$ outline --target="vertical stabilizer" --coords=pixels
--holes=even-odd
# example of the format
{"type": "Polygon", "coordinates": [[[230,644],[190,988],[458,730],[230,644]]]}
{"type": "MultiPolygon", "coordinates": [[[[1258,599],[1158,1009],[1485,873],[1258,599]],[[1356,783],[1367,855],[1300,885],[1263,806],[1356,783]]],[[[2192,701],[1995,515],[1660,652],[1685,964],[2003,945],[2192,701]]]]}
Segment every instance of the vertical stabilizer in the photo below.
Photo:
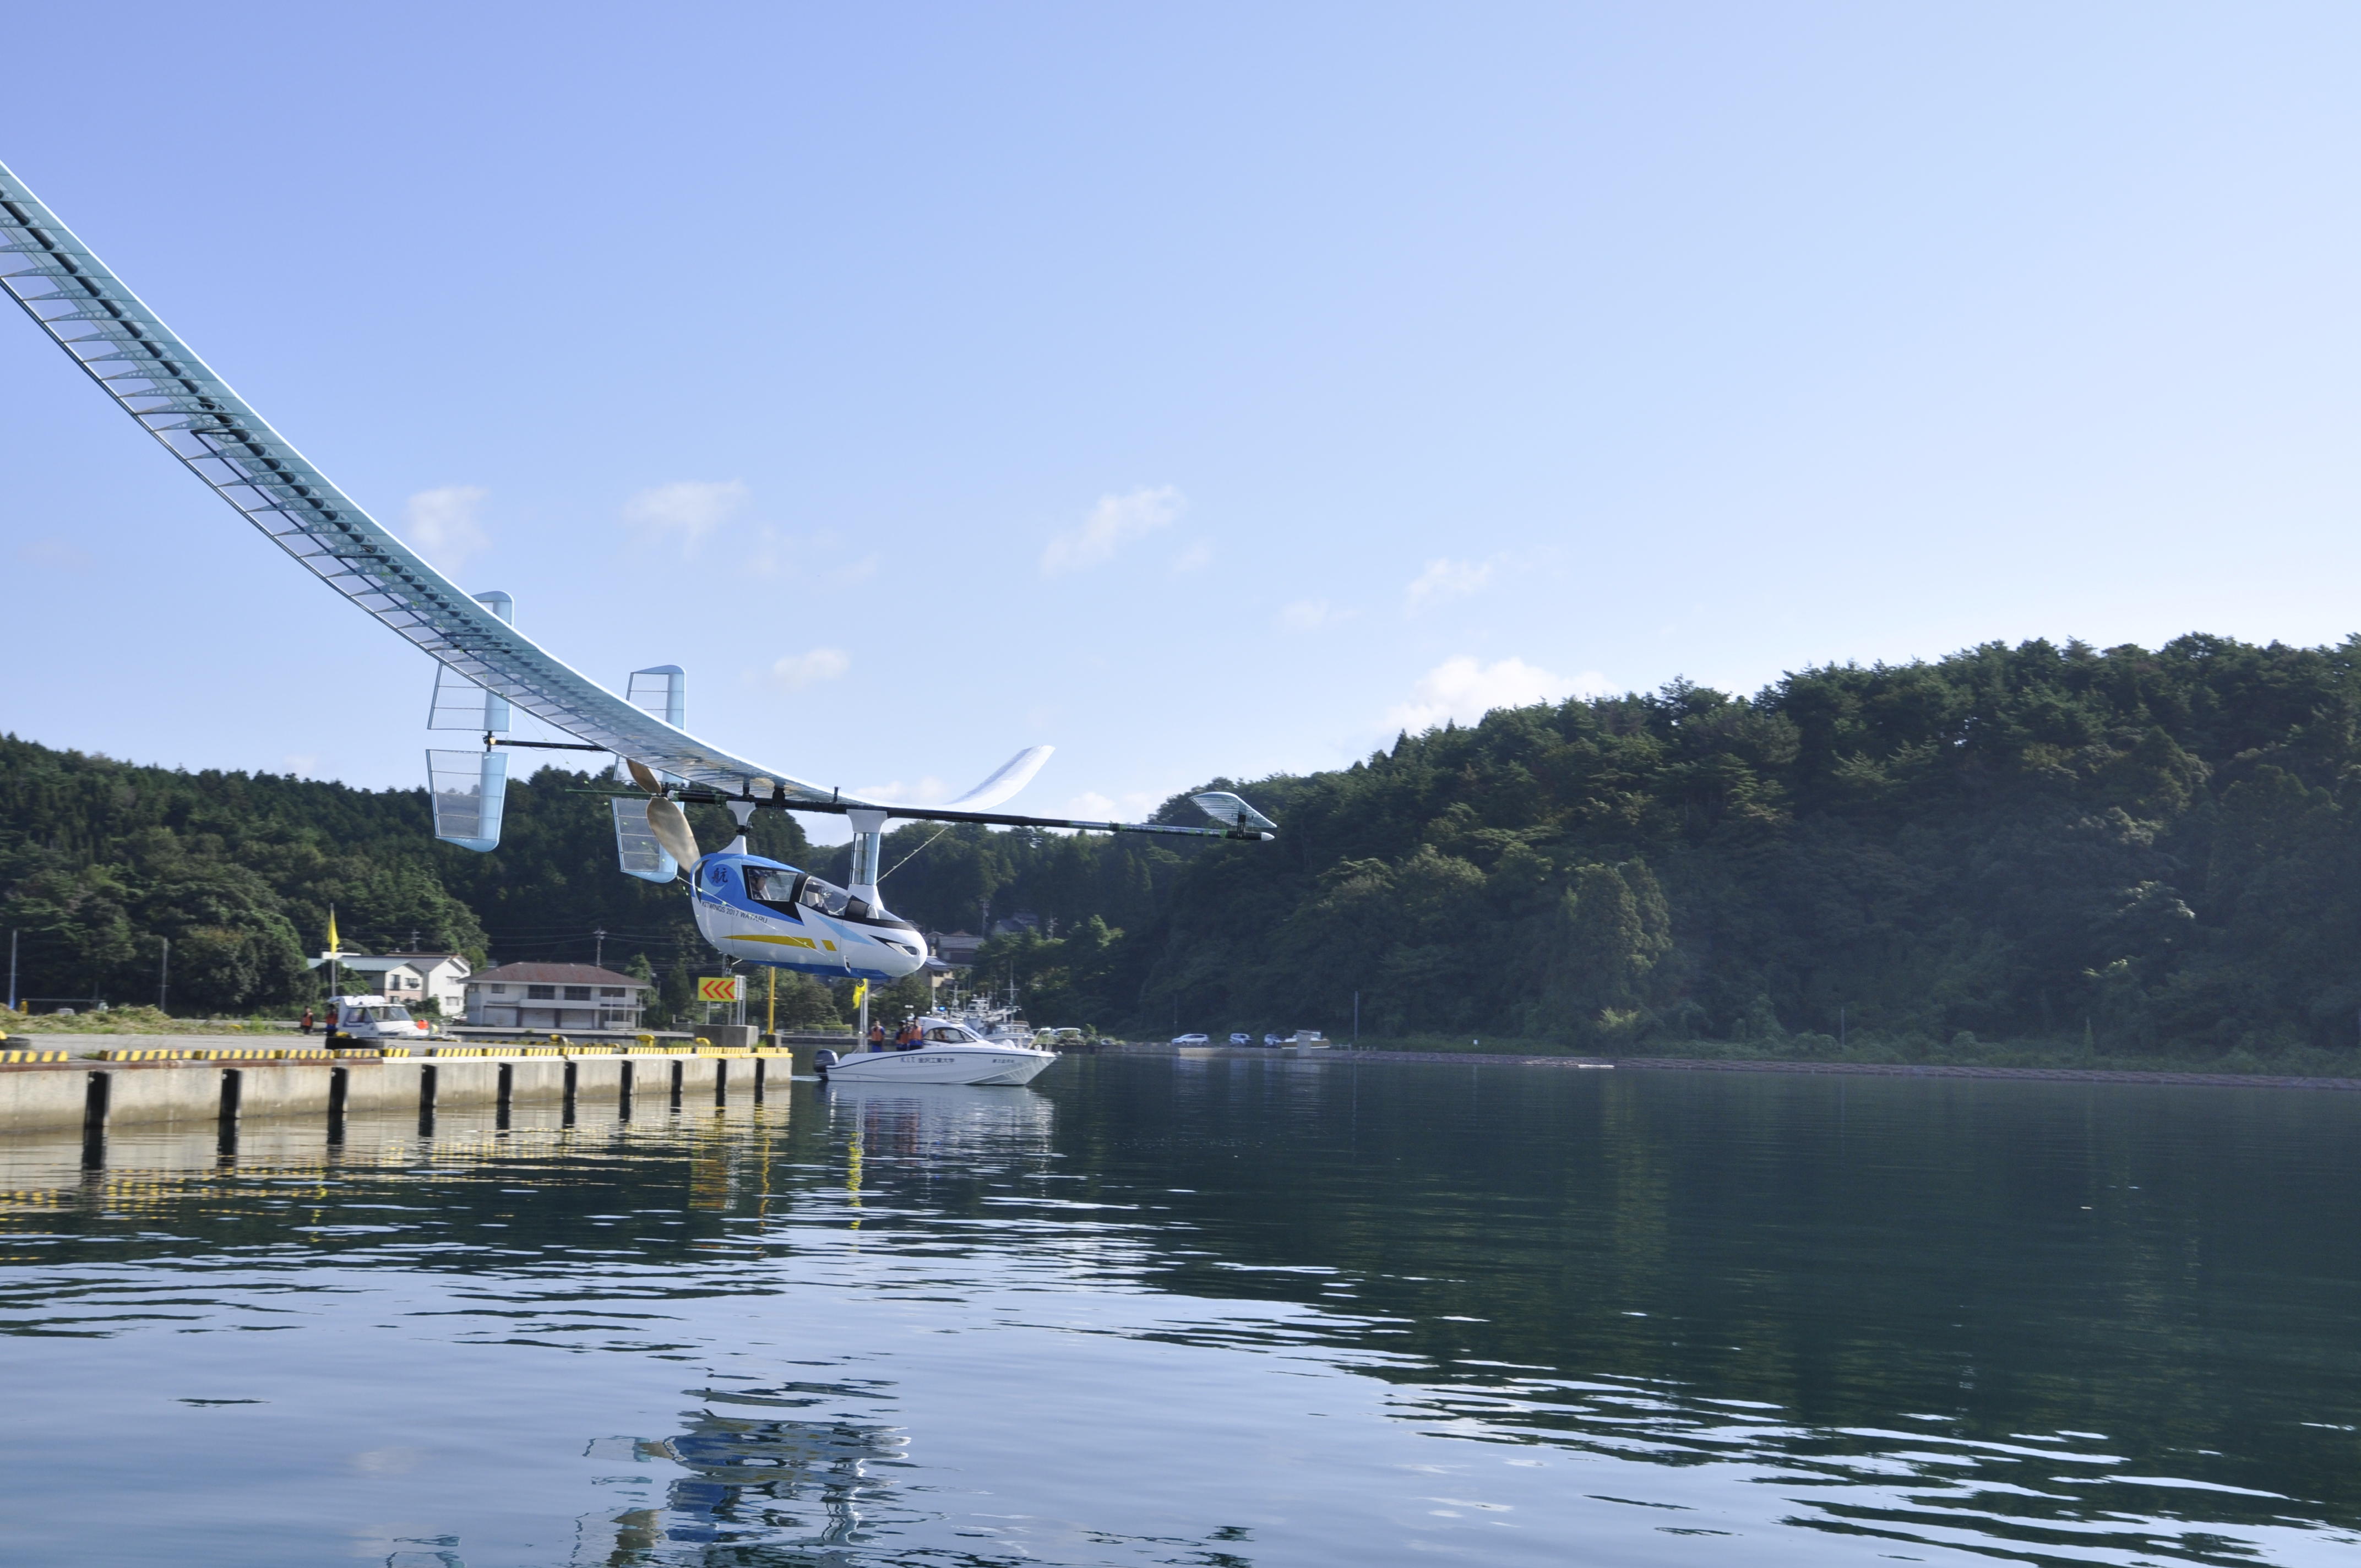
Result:
{"type": "MultiPolygon", "coordinates": [[[[427,728],[439,730],[467,730],[481,733],[507,733],[511,726],[511,705],[507,699],[493,694],[445,665],[439,664],[427,728]]],[[[472,596],[505,622],[513,623],[513,598],[505,592],[493,591],[472,596]]]]}
{"type": "MultiPolygon", "coordinates": [[[[631,672],[626,689],[627,699],[633,705],[677,729],[686,728],[685,674],[681,666],[669,664],[631,672]]],[[[619,755],[613,774],[618,782],[631,782],[623,758],[619,755]]],[[[685,782],[671,774],[664,774],[663,781],[668,784],[685,782]]]]}
{"type": "Polygon", "coordinates": [[[478,852],[489,852],[500,841],[507,779],[505,753],[493,749],[479,752],[429,750],[426,753],[435,835],[439,839],[478,852]]]}
{"type": "Polygon", "coordinates": [[[626,692],[628,701],[676,729],[686,728],[685,674],[681,666],[669,664],[631,672],[626,692]]]}
{"type": "Polygon", "coordinates": [[[674,881],[678,872],[678,863],[664,849],[648,822],[648,798],[619,795],[610,799],[620,869],[627,874],[661,884],[674,881]]]}

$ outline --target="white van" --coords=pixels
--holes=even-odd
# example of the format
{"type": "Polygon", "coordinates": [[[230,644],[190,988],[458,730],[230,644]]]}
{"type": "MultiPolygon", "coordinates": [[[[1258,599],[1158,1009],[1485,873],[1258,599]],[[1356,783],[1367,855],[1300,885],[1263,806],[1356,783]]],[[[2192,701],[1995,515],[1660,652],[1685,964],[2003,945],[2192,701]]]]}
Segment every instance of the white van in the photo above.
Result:
{"type": "Polygon", "coordinates": [[[417,1042],[434,1037],[433,1021],[413,1018],[405,1007],[374,995],[357,994],[330,998],[324,1009],[326,1042],[332,1048],[340,1045],[359,1046],[417,1042]]]}

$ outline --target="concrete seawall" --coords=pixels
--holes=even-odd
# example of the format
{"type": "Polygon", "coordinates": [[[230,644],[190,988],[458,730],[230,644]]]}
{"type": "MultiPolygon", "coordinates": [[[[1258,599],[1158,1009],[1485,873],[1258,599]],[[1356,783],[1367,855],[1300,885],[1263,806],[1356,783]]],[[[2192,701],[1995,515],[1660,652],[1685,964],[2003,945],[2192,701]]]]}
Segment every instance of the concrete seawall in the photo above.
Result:
{"type": "Polygon", "coordinates": [[[114,1126],[157,1126],[409,1113],[429,1120],[441,1111],[493,1112],[496,1117],[519,1105],[627,1111],[634,1100],[653,1107],[762,1099],[769,1090],[783,1091],[795,1068],[790,1052],[492,1055],[403,1058],[358,1056],[331,1060],[81,1060],[0,1063],[0,1135],[79,1130],[89,1135],[114,1126]]]}

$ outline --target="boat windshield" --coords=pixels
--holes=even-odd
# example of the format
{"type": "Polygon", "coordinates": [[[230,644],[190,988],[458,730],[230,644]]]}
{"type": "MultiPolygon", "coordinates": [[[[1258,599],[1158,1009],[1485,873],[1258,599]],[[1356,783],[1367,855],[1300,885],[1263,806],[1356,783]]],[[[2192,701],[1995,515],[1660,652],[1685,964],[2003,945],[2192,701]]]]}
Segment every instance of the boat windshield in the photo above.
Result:
{"type": "Polygon", "coordinates": [[[924,1040],[930,1044],[957,1044],[978,1043],[978,1037],[961,1026],[955,1025],[938,1025],[929,1026],[924,1032],[924,1040]]]}
{"type": "Polygon", "coordinates": [[[399,1005],[370,1006],[363,1010],[373,1023],[408,1023],[413,1021],[405,1007],[399,1005]]]}

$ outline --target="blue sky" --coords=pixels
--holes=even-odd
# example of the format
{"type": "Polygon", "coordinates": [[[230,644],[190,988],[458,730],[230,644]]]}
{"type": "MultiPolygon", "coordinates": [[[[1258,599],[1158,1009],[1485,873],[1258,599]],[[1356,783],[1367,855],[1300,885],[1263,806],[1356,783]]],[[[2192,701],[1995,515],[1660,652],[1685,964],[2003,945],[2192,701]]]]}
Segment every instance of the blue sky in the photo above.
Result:
{"type": "MultiPolygon", "coordinates": [[[[71,10],[16,17],[0,155],[253,403],[357,498],[473,589],[505,588],[544,644],[602,679],[662,661],[688,668],[691,728],[798,775],[852,787],[961,788],[1031,742],[1061,748],[1021,806],[1129,812],[1202,778],[1336,766],[1413,727],[1505,701],[1691,679],[1748,691],[1813,662],[1921,658],[1994,637],[2156,642],[2190,630],[2318,643],[2354,630],[2357,420],[2355,10],[2330,5],[1389,5],[403,6],[123,6],[105,38],[71,10]]],[[[0,319],[0,545],[13,670],[4,726],[31,739],[169,764],[291,770],[374,785],[419,783],[430,667],[248,531],[14,315],[0,319]]]]}

